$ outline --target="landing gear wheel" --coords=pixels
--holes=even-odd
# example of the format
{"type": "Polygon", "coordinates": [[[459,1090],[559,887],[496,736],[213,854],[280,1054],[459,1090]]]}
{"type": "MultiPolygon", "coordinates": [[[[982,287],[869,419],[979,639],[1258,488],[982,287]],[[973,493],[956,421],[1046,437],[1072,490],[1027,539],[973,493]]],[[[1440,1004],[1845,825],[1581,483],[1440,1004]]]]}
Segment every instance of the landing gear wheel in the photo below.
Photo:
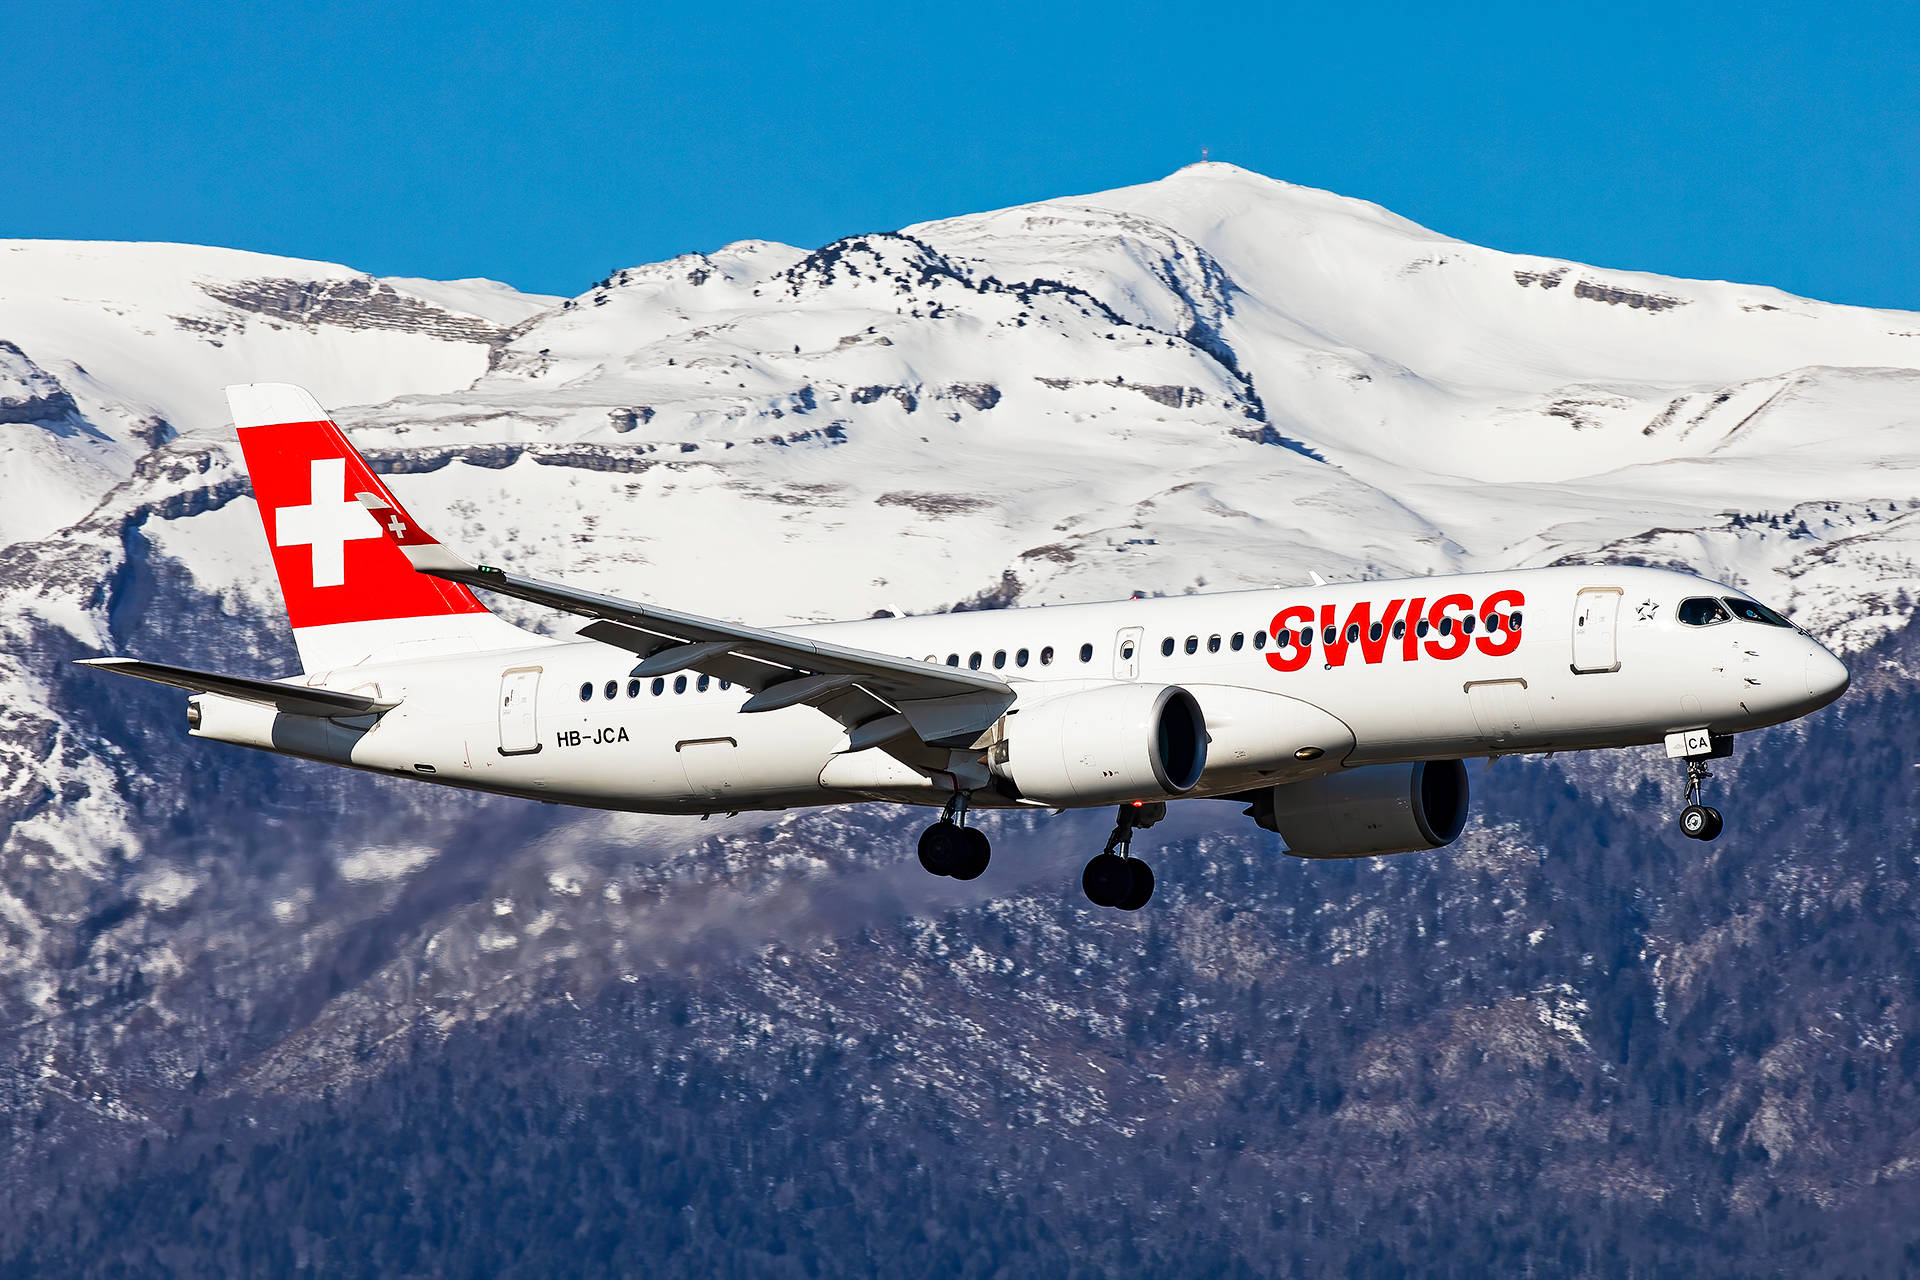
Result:
{"type": "Polygon", "coordinates": [[[944,819],[929,826],[921,835],[918,846],[918,855],[923,868],[934,875],[951,876],[964,861],[967,851],[966,832],[955,824],[944,819]]]}
{"type": "MultiPolygon", "coordinates": [[[[1702,803],[1703,784],[1712,776],[1707,766],[1708,759],[1718,757],[1701,755],[1686,758],[1687,777],[1686,790],[1686,804],[1679,817],[1678,824],[1683,834],[1689,838],[1710,842],[1722,833],[1725,821],[1719,810],[1702,803]]],[[[1726,755],[1730,747],[1719,750],[1719,755],[1726,755]]]]}
{"type": "Polygon", "coordinates": [[[1149,865],[1137,859],[1130,859],[1131,885],[1128,893],[1114,905],[1124,911],[1136,911],[1145,906],[1152,897],[1155,887],[1155,877],[1149,865]]]}
{"type": "Polygon", "coordinates": [[[1083,872],[1082,884],[1084,892],[1089,901],[1098,906],[1116,907],[1131,894],[1133,885],[1132,861],[1111,853],[1101,853],[1089,861],[1083,872]]]}
{"type": "Polygon", "coordinates": [[[983,832],[976,828],[963,828],[961,832],[963,839],[962,850],[953,863],[949,874],[956,879],[968,882],[978,877],[987,869],[991,854],[990,842],[983,832]]]}

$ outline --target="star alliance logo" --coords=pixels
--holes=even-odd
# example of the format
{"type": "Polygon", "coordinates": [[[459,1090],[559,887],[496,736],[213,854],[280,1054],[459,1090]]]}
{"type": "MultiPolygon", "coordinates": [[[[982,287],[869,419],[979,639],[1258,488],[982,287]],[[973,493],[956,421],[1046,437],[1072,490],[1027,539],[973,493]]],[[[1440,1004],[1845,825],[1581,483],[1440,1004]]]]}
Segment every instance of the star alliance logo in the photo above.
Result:
{"type": "Polygon", "coordinates": [[[1637,617],[1642,622],[1649,622],[1653,621],[1660,605],[1652,599],[1641,601],[1637,607],[1637,617]]]}

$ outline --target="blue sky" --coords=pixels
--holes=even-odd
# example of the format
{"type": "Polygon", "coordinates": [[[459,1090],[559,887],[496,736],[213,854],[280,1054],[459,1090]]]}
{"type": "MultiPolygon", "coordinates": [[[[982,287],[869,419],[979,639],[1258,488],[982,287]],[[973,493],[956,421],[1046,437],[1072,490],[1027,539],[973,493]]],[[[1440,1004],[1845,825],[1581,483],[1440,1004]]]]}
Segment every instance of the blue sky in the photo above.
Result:
{"type": "Polygon", "coordinates": [[[1498,248],[1671,274],[1761,282],[1837,302],[1920,308],[1920,4],[1290,5],[831,4],[23,4],[0,0],[14,74],[0,112],[8,154],[0,236],[183,240],[338,261],[385,275],[491,276],[531,290],[575,294],[612,269],[755,235],[810,246],[854,232],[1157,178],[1200,155],[1375,201],[1442,232],[1498,248]]]}

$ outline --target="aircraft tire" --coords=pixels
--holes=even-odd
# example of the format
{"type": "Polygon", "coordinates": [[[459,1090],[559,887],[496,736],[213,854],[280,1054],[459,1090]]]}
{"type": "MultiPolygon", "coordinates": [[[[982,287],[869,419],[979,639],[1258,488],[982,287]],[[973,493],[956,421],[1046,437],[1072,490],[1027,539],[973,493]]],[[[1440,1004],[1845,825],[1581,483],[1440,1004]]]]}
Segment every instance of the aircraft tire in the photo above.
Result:
{"type": "Polygon", "coordinates": [[[962,850],[954,860],[952,870],[948,873],[955,879],[967,881],[977,878],[987,869],[991,855],[991,845],[985,834],[976,828],[964,828],[961,833],[964,839],[962,850]]]}
{"type": "Polygon", "coordinates": [[[951,876],[965,854],[966,844],[962,830],[951,822],[944,819],[929,826],[921,835],[918,846],[918,856],[923,868],[934,875],[951,876]]]}
{"type": "Polygon", "coordinates": [[[1689,804],[1683,809],[1678,821],[1679,827],[1683,835],[1696,840],[1705,840],[1713,838],[1709,831],[1717,835],[1717,827],[1714,822],[1715,812],[1707,807],[1696,804],[1689,804]]]}
{"type": "Polygon", "coordinates": [[[1129,859],[1131,876],[1131,882],[1127,894],[1115,904],[1121,910],[1130,912],[1140,910],[1150,901],[1155,889],[1155,877],[1150,866],[1146,862],[1136,859],[1129,859]]]}
{"type": "Polygon", "coordinates": [[[1110,853],[1101,853],[1090,860],[1083,872],[1082,885],[1084,894],[1095,906],[1117,907],[1132,891],[1133,872],[1129,860],[1110,853]]]}
{"type": "Polygon", "coordinates": [[[1704,841],[1712,841],[1721,833],[1724,827],[1724,820],[1722,814],[1715,808],[1708,806],[1707,811],[1709,818],[1708,825],[1698,838],[1704,841]]]}

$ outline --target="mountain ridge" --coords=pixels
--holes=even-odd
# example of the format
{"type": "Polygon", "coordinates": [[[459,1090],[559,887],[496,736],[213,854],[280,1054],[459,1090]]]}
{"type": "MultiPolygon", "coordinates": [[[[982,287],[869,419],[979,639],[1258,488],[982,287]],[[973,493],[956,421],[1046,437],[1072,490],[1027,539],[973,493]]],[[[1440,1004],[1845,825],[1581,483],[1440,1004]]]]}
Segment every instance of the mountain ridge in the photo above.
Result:
{"type": "MultiPolygon", "coordinates": [[[[1848,1185],[1909,1187],[1897,1164],[1920,1138],[1891,1120],[1920,1088],[1920,976],[1893,942],[1920,883],[1888,850],[1912,839],[1910,744],[1853,715],[1856,704],[1898,723],[1912,697],[1920,318],[1484,251],[1335,197],[1214,166],[1157,183],[846,238],[810,251],[758,240],[617,272],[570,300],[521,299],[484,284],[387,281],[322,264],[197,271],[190,246],[112,296],[100,257],[64,284],[0,243],[0,389],[28,420],[0,424],[0,470],[35,501],[0,514],[0,1094],[0,1179],[23,1208],[0,1250],[59,1240],[110,1213],[74,1188],[133,1186],[143,1138],[177,1171],[285,1135],[372,1135],[392,1095],[486,1099],[488,1071],[521,1081],[545,1043],[558,1061],[541,1124],[592,1098],[595,1073],[671,1103],[666,1126],[715,1106],[739,1129],[852,1115],[955,1180],[1006,1164],[1042,1204],[1049,1172],[1001,1149],[1010,1126],[1055,1155],[1087,1198],[1116,1170],[1144,1212],[1170,1168],[1217,1193],[1233,1222],[1213,1243],[1331,1249],[1343,1196],[1434,1225],[1448,1185],[1498,1187],[1475,1231],[1553,1209],[1566,1185],[1638,1223],[1673,1221],[1725,1243],[1778,1195],[1871,1208],[1848,1185]],[[1225,804],[1168,823],[1157,916],[1114,930],[1079,907],[1071,881],[1101,816],[1003,820],[993,874],[961,891],[917,871],[908,815],[882,809],[700,823],[556,811],[374,779],[187,740],[173,692],[114,688],[68,660],[108,651],[261,675],[294,669],[249,488],[222,420],[220,381],[309,381],[403,497],[450,544],[581,586],[762,623],[1160,593],[1604,559],[1681,564],[1755,592],[1856,657],[1856,695],[1812,723],[1762,734],[1722,769],[1749,821],[1697,860],[1676,859],[1664,809],[1674,772],[1658,751],[1511,763],[1475,779],[1483,802],[1460,846],[1357,868],[1297,864],[1225,804]],[[1351,1148],[1383,1172],[1371,1191],[1336,1156],[1351,1148]],[[1499,1090],[1475,1082],[1474,1050],[1493,1053],[1499,1090]],[[1889,1125],[1875,1143],[1846,1144],[1864,1115],[1889,1125]],[[1670,1206],[1690,1184],[1709,1188],[1697,1216],[1670,1206]]],[[[845,1168],[741,1172],[743,1195],[845,1188],[845,1168]]]]}

